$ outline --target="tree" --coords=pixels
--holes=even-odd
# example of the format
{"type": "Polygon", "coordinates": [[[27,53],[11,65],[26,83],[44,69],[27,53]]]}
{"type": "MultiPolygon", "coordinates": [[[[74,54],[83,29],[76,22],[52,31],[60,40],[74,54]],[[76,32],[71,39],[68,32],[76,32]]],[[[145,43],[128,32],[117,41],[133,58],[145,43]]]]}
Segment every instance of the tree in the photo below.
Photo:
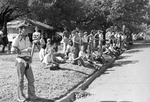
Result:
{"type": "Polygon", "coordinates": [[[25,0],[21,1],[13,0],[0,0],[0,9],[1,7],[0,12],[0,30],[2,30],[4,34],[4,38],[3,36],[1,39],[3,43],[2,53],[3,51],[4,53],[5,47],[5,45],[6,47],[8,43],[7,32],[7,22],[11,21],[21,16],[23,16],[26,11],[26,9],[24,9],[24,12],[22,12],[23,8],[27,8],[25,6],[25,0]],[[22,7],[22,11],[21,9],[22,7]]]}
{"type": "Polygon", "coordinates": [[[149,6],[149,0],[116,0],[114,4],[114,6],[112,10],[114,11],[112,12],[117,12],[113,14],[116,15],[118,15],[117,19],[114,22],[114,24],[121,28],[122,28],[123,24],[124,25],[128,28],[130,28],[128,29],[132,32],[136,31],[133,29],[137,29],[142,23],[147,23],[148,19],[146,18],[147,14],[147,9],[149,6]]]}
{"type": "Polygon", "coordinates": [[[126,29],[127,27],[130,32],[130,34],[134,32],[140,31],[141,27],[140,25],[144,23],[146,23],[150,20],[148,20],[148,16],[149,0],[93,0],[91,1],[87,0],[83,0],[87,6],[86,13],[87,14],[85,18],[86,19],[90,18],[87,24],[88,27],[92,26],[92,28],[90,29],[97,28],[97,27],[100,28],[103,30],[104,39],[105,39],[105,35],[106,31],[109,27],[114,26],[118,28],[116,29],[122,31],[122,27],[124,24],[126,29]]]}
{"type": "Polygon", "coordinates": [[[82,10],[81,6],[82,8],[82,3],[77,0],[48,0],[46,1],[42,0],[36,1],[38,0],[32,0],[32,2],[30,4],[30,8],[32,11],[31,15],[29,15],[31,19],[34,19],[39,21],[44,22],[57,28],[63,26],[63,27],[65,26],[71,29],[75,28],[73,27],[74,25],[74,21],[76,21],[79,17],[79,16],[83,14],[79,13],[82,11],[81,8],[82,10]]]}
{"type": "Polygon", "coordinates": [[[141,32],[143,28],[142,27],[144,26],[140,26],[147,23],[148,23],[149,20],[147,19],[148,17],[148,10],[147,10],[149,7],[149,0],[116,0],[114,4],[113,12],[117,12],[113,14],[118,15],[118,17],[114,22],[114,23],[118,28],[122,28],[123,25],[125,25],[125,29],[126,27],[129,32],[127,32],[129,33],[123,32],[129,36],[129,41],[132,40],[132,35],[130,34],[135,33],[141,32]]]}

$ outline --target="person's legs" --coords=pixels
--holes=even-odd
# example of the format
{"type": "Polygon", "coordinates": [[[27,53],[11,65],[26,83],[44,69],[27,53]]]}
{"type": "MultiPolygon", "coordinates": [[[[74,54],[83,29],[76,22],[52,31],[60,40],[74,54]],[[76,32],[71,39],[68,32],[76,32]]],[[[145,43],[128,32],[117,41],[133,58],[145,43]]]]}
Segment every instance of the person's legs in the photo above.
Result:
{"type": "Polygon", "coordinates": [[[32,100],[36,100],[37,98],[35,94],[34,80],[34,78],[32,70],[30,64],[26,70],[25,74],[28,81],[28,98],[32,100]]]}
{"type": "Polygon", "coordinates": [[[65,53],[66,49],[66,44],[67,43],[63,42],[63,53],[65,53]]]}
{"type": "Polygon", "coordinates": [[[41,62],[47,65],[51,63],[51,59],[49,54],[46,54],[44,57],[43,61],[41,62]]]}
{"type": "Polygon", "coordinates": [[[99,43],[99,40],[96,40],[95,42],[95,46],[94,46],[96,49],[99,43]]]}
{"type": "Polygon", "coordinates": [[[106,62],[105,58],[102,56],[100,57],[103,64],[107,63],[106,62]]]}
{"type": "Polygon", "coordinates": [[[18,82],[18,99],[23,101],[26,100],[24,93],[23,95],[24,83],[23,85],[24,81],[25,68],[25,64],[20,62],[21,63],[17,62],[16,65],[17,63],[17,68],[18,82]]]}
{"type": "Polygon", "coordinates": [[[11,48],[11,43],[13,42],[8,42],[8,47],[7,45],[8,49],[8,54],[10,52],[11,48]]]}
{"type": "Polygon", "coordinates": [[[84,52],[87,53],[88,43],[85,43],[84,48],[84,52]]]}
{"type": "Polygon", "coordinates": [[[84,68],[85,64],[82,58],[80,58],[76,61],[78,61],[78,65],[81,66],[83,66],[84,68]]]}
{"type": "Polygon", "coordinates": [[[63,47],[63,53],[65,53],[68,43],[69,40],[66,38],[64,38],[63,47]]]}
{"type": "Polygon", "coordinates": [[[64,63],[66,61],[61,57],[60,53],[56,53],[58,54],[53,54],[52,57],[53,61],[57,63],[64,63]]]}
{"type": "Polygon", "coordinates": [[[90,54],[92,53],[91,49],[92,51],[92,45],[90,41],[89,46],[89,47],[88,51],[89,49],[88,54],[90,54]]]}

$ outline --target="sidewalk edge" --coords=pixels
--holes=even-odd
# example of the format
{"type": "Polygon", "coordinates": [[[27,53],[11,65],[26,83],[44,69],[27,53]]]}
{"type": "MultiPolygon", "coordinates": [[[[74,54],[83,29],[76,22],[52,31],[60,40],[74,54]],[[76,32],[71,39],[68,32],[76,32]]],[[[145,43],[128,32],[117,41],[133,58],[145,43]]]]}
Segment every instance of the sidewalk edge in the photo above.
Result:
{"type": "MultiPolygon", "coordinates": [[[[102,66],[100,70],[96,72],[90,77],[86,79],[83,83],[76,88],[78,91],[78,89],[81,90],[86,90],[84,89],[88,88],[89,85],[99,76],[113,63],[115,63],[113,62],[117,59],[115,57],[111,59],[106,65],[102,66]]],[[[56,102],[72,102],[76,100],[75,97],[75,93],[77,92],[73,91],[72,92],[68,94],[68,95],[63,98],[59,100],[54,101],[56,102]]]]}

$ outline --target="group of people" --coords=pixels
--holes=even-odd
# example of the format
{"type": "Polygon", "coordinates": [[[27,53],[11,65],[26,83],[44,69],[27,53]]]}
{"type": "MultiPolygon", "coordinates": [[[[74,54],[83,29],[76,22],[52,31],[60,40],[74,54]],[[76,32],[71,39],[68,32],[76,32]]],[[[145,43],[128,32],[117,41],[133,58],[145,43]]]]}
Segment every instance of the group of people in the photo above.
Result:
{"type": "Polygon", "coordinates": [[[107,32],[107,34],[106,34],[108,38],[107,40],[108,40],[106,45],[103,44],[104,41],[103,36],[103,31],[101,30],[92,30],[88,35],[88,32],[80,30],[77,27],[76,29],[71,32],[69,32],[66,28],[65,31],[63,33],[63,40],[62,38],[63,46],[63,52],[68,60],[70,62],[73,64],[82,65],[80,66],[85,66],[84,62],[86,61],[92,63],[90,64],[96,65],[97,61],[99,63],[105,64],[107,61],[103,56],[103,54],[108,54],[112,57],[117,57],[120,53],[122,49],[125,49],[126,43],[126,37],[122,32],[112,31],[107,32]]]}
{"type": "Polygon", "coordinates": [[[81,66],[85,66],[85,62],[87,62],[95,66],[99,63],[106,64],[107,60],[103,57],[103,54],[108,54],[113,57],[117,57],[122,49],[125,48],[126,38],[122,33],[114,32],[110,32],[107,34],[105,34],[109,36],[108,44],[104,45],[103,44],[104,40],[103,39],[103,32],[100,30],[92,30],[89,35],[88,32],[80,30],[78,28],[70,32],[66,29],[64,30],[62,39],[63,45],[63,52],[59,53],[58,50],[58,44],[52,42],[52,39],[48,38],[46,42],[45,41],[43,37],[38,30],[37,26],[36,28],[32,38],[33,40],[32,45],[27,34],[26,28],[28,28],[25,26],[21,26],[19,32],[19,34],[13,39],[12,44],[11,53],[17,53],[16,62],[18,78],[18,100],[21,101],[25,101],[26,99],[25,95],[23,94],[23,90],[24,86],[23,85],[24,79],[24,75],[25,75],[28,81],[28,98],[32,100],[36,100],[37,98],[35,94],[34,79],[33,73],[31,68],[32,58],[34,54],[35,47],[37,46],[37,47],[39,51],[39,58],[41,62],[45,65],[49,65],[49,64],[58,68],[60,63],[64,63],[68,62],[74,64],[80,65],[81,66]]]}
{"type": "Polygon", "coordinates": [[[55,43],[51,43],[51,38],[47,39],[47,44],[43,45],[42,46],[40,51],[39,54],[40,59],[43,64],[48,65],[50,64],[58,67],[60,63],[64,63],[67,62],[78,65],[83,66],[85,66],[85,61],[90,63],[91,64],[95,65],[97,61],[103,64],[105,64],[107,61],[104,59],[103,54],[103,35],[101,30],[93,31],[89,34],[89,36],[87,32],[82,32],[82,31],[78,29],[74,30],[70,33],[67,29],[65,29],[62,36],[63,36],[62,40],[63,44],[63,52],[59,53],[58,50],[58,45],[55,43]]]}
{"type": "Polygon", "coordinates": [[[88,32],[85,31],[85,32],[82,31],[77,28],[70,33],[65,28],[65,31],[63,33],[63,41],[62,39],[63,45],[63,52],[67,57],[69,61],[70,62],[74,64],[79,64],[77,65],[85,66],[84,62],[86,61],[90,62],[94,62],[95,59],[95,62],[98,58],[99,60],[99,62],[103,63],[104,65],[105,61],[102,55],[103,51],[102,52],[103,35],[101,30],[97,30],[95,33],[95,31],[91,31],[91,32],[88,36],[88,32]]]}

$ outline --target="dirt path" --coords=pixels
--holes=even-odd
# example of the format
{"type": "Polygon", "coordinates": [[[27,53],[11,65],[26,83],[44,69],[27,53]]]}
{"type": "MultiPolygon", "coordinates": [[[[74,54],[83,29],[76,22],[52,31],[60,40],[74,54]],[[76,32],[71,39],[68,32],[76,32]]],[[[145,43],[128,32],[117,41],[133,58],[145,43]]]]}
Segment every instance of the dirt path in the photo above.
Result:
{"type": "Polygon", "coordinates": [[[123,101],[128,102],[150,102],[150,43],[146,42],[147,43],[142,42],[134,44],[132,48],[132,49],[127,51],[123,54],[122,54],[118,60],[117,59],[111,68],[110,68],[102,75],[93,82],[86,91],[87,92],[93,94],[93,95],[84,99],[80,99],[75,101],[76,102],[119,102],[123,101]]]}

